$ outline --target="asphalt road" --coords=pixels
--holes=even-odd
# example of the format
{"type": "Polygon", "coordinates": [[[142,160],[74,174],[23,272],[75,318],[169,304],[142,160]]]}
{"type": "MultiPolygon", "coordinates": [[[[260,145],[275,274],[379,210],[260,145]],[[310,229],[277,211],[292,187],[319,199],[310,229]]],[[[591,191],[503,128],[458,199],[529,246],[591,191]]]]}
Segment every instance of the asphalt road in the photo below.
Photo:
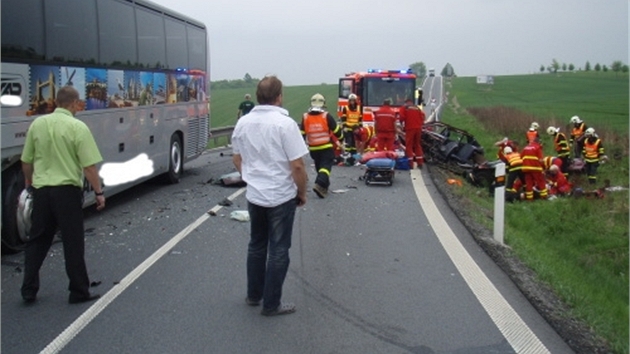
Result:
{"type": "MultiPolygon", "coordinates": [[[[311,192],[306,206],[298,209],[295,221],[290,270],[285,283],[283,299],[297,304],[297,313],[268,319],[244,302],[246,290],[245,263],[249,224],[229,217],[232,211],[247,210],[243,190],[207,182],[234,171],[228,151],[215,150],[190,163],[180,184],[166,185],[151,181],[108,199],[105,211],[85,210],[86,258],[91,281],[100,282],[92,291],[104,296],[92,304],[68,305],[61,243],[54,244],[41,272],[42,282],[37,303],[24,306],[19,293],[23,255],[2,255],[2,353],[64,352],[69,353],[508,353],[573,352],[525,299],[508,277],[487,257],[441,199],[425,171],[397,171],[393,187],[363,184],[364,167],[334,167],[330,195],[322,201],[311,192]],[[234,200],[231,206],[216,206],[229,197],[234,200]],[[216,216],[207,215],[209,209],[216,210],[216,216]]],[[[309,180],[315,180],[312,167],[309,180]]]]}

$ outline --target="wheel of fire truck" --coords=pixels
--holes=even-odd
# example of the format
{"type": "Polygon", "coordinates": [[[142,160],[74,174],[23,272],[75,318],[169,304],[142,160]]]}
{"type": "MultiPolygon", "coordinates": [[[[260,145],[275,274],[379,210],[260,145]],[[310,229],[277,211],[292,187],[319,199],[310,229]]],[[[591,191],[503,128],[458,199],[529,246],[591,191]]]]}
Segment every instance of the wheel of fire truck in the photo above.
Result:
{"type": "Polygon", "coordinates": [[[1,249],[3,254],[16,253],[24,249],[24,244],[19,234],[18,227],[17,213],[18,209],[18,199],[20,194],[24,188],[24,176],[18,163],[17,165],[4,171],[2,175],[2,198],[3,202],[2,207],[2,245],[1,249]]]}

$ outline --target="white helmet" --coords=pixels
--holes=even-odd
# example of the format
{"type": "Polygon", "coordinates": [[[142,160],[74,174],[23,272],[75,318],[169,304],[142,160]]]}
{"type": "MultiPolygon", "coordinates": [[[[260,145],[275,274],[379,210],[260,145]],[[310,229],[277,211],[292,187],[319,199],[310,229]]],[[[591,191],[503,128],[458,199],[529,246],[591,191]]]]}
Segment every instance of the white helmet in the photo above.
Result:
{"type": "Polygon", "coordinates": [[[311,107],[317,108],[321,108],[324,107],[325,103],[325,99],[324,96],[318,93],[311,97],[311,107]]]}
{"type": "Polygon", "coordinates": [[[582,121],[577,115],[572,117],[571,116],[570,123],[577,124],[575,123],[579,124],[583,122],[582,121]]]}
{"type": "Polygon", "coordinates": [[[595,131],[593,127],[586,129],[585,134],[585,136],[590,137],[595,135],[595,131]]]}
{"type": "Polygon", "coordinates": [[[352,93],[348,96],[348,100],[357,100],[357,95],[353,93],[352,93]]]}
{"type": "Polygon", "coordinates": [[[532,122],[530,128],[530,130],[537,130],[539,128],[539,124],[536,122],[532,122]]]}
{"type": "Polygon", "coordinates": [[[553,135],[559,131],[559,129],[552,126],[551,126],[547,128],[547,132],[549,135],[553,135]]]}
{"type": "Polygon", "coordinates": [[[506,146],[503,150],[503,154],[505,155],[509,154],[513,152],[512,148],[510,146],[506,146]]]}

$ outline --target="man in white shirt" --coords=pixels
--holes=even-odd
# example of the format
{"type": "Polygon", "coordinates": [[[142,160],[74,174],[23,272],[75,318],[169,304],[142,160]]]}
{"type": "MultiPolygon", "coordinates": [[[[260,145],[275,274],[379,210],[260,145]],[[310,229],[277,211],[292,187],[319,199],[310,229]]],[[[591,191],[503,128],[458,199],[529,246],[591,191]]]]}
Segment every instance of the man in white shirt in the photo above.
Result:
{"type": "Polygon", "coordinates": [[[293,313],[296,309],[294,304],[281,302],[282,289],[289,264],[289,253],[296,207],[306,205],[307,174],[303,157],[309,152],[297,124],[282,106],[282,83],[276,76],[267,76],[259,82],[256,94],[259,105],[255,106],[250,113],[240,118],[237,123],[232,136],[233,152],[233,162],[243,179],[247,184],[246,196],[250,218],[250,241],[248,246],[247,269],[247,291],[246,304],[253,306],[263,304],[262,315],[269,316],[293,313]]]}

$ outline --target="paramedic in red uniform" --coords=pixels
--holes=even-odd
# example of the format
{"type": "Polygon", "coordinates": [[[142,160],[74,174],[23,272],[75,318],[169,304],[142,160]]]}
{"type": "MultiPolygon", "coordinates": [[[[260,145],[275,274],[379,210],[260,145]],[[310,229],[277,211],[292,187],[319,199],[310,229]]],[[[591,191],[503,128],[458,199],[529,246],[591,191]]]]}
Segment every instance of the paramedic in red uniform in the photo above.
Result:
{"type": "Polygon", "coordinates": [[[391,99],[388,98],[384,100],[383,106],[378,110],[374,114],[375,129],[377,141],[377,151],[394,151],[394,143],[396,139],[396,118],[394,110],[391,107],[391,99]]]}
{"type": "Polygon", "coordinates": [[[367,150],[369,150],[369,146],[370,142],[375,135],[374,128],[372,125],[368,125],[364,126],[356,126],[354,130],[354,136],[357,152],[357,153],[362,155],[367,150]]]}
{"type": "Polygon", "coordinates": [[[548,193],[546,187],[546,183],[543,171],[543,166],[542,161],[543,157],[542,152],[542,146],[534,141],[529,143],[521,152],[521,156],[523,160],[522,171],[525,178],[525,199],[529,201],[534,200],[534,194],[533,190],[535,186],[540,194],[540,199],[546,199],[548,193]]]}
{"type": "Polygon", "coordinates": [[[568,195],[571,191],[572,186],[568,181],[557,165],[552,165],[547,172],[546,177],[547,177],[548,189],[550,195],[554,195],[558,196],[563,195],[568,195]]]}
{"type": "Polygon", "coordinates": [[[330,175],[335,157],[333,143],[330,135],[334,135],[339,141],[343,140],[343,133],[330,113],[325,110],[325,97],[319,93],[312,96],[309,111],[303,115],[303,119],[300,125],[301,131],[309,147],[310,156],[314,161],[317,175],[313,189],[319,198],[323,198],[327,195],[330,182],[330,175]]]}
{"type": "Polygon", "coordinates": [[[425,120],[425,114],[418,106],[414,105],[412,99],[407,99],[404,106],[400,109],[400,121],[404,129],[405,134],[406,156],[407,157],[411,168],[413,168],[417,163],[418,169],[422,167],[424,161],[423,152],[421,144],[421,139],[422,127],[425,120]]]}

